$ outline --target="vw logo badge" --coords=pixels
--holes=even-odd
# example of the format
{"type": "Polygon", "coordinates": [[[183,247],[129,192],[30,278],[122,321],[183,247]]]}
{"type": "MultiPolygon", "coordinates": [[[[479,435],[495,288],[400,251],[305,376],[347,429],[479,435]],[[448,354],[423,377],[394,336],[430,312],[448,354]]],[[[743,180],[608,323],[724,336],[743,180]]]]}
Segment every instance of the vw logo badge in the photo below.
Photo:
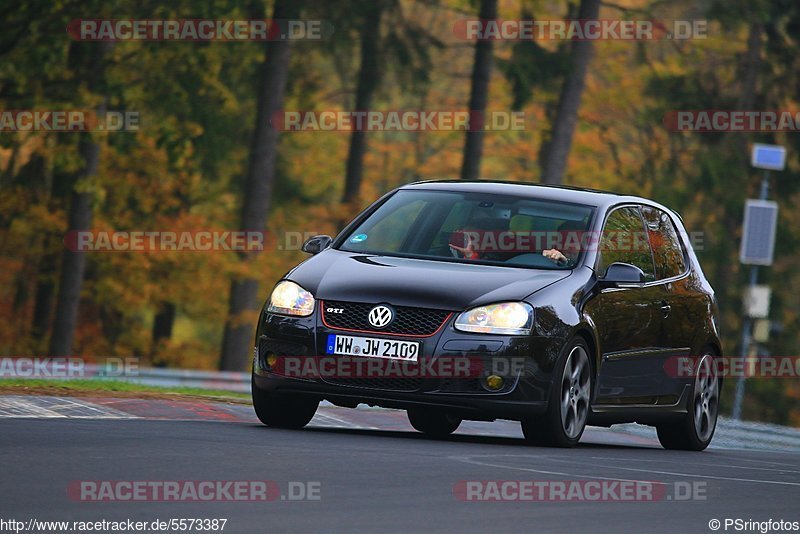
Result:
{"type": "Polygon", "coordinates": [[[393,320],[394,314],[390,308],[384,305],[378,305],[371,309],[368,315],[368,320],[371,325],[376,328],[382,328],[388,325],[393,320]]]}

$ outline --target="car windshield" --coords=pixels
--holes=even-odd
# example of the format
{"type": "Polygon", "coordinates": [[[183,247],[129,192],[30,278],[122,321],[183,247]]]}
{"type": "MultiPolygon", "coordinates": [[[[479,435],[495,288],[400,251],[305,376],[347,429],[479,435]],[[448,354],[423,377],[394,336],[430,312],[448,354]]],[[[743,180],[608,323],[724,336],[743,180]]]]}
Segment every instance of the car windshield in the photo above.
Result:
{"type": "Polygon", "coordinates": [[[479,193],[420,190],[399,190],[342,239],[338,248],[345,251],[461,262],[471,262],[484,264],[551,269],[571,269],[579,262],[581,250],[580,242],[590,223],[594,209],[589,206],[538,199],[479,193]]]}

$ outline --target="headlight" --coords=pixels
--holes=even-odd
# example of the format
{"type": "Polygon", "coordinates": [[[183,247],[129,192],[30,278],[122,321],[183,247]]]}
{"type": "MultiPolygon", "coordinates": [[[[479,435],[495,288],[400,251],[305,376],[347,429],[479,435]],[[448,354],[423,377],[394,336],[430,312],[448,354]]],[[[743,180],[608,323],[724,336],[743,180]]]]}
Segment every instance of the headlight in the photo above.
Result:
{"type": "Polygon", "coordinates": [[[531,306],[525,303],[515,302],[509,302],[478,307],[462,313],[458,316],[455,322],[455,329],[468,332],[510,335],[526,335],[530,333],[533,320],[533,310],[531,306]]]}
{"type": "Polygon", "coordinates": [[[277,284],[272,293],[270,299],[267,309],[267,312],[285,315],[300,316],[310,316],[314,309],[315,300],[312,294],[293,282],[289,281],[282,281],[277,284]]]}

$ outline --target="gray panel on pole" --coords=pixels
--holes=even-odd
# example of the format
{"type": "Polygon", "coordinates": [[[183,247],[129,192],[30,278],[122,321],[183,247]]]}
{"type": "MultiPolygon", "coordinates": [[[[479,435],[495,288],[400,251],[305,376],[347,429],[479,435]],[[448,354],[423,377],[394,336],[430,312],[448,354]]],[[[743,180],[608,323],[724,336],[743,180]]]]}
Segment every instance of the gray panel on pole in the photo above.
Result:
{"type": "Polygon", "coordinates": [[[742,264],[761,265],[771,265],[773,261],[778,211],[777,203],[770,201],[748,199],[745,208],[743,235],[740,250],[740,260],[742,264]]]}

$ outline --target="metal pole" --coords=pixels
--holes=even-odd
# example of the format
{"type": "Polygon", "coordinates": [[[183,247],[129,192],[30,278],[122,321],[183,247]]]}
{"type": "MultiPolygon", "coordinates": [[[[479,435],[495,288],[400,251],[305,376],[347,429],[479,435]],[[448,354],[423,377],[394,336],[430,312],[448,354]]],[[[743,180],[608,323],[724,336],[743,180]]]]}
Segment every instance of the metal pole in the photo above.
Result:
{"type": "MultiPolygon", "coordinates": [[[[740,421],[745,390],[745,379],[744,375],[746,367],[746,359],[748,355],[751,341],[752,320],[745,309],[745,315],[743,323],[740,356],[742,360],[742,374],[738,378],[736,386],[732,418],[740,421]]],[[[769,171],[765,170],[762,177],[759,200],[767,200],[769,192],[769,171]]],[[[754,265],[750,267],[749,288],[750,292],[758,282],[758,266],[754,265]]]]}

